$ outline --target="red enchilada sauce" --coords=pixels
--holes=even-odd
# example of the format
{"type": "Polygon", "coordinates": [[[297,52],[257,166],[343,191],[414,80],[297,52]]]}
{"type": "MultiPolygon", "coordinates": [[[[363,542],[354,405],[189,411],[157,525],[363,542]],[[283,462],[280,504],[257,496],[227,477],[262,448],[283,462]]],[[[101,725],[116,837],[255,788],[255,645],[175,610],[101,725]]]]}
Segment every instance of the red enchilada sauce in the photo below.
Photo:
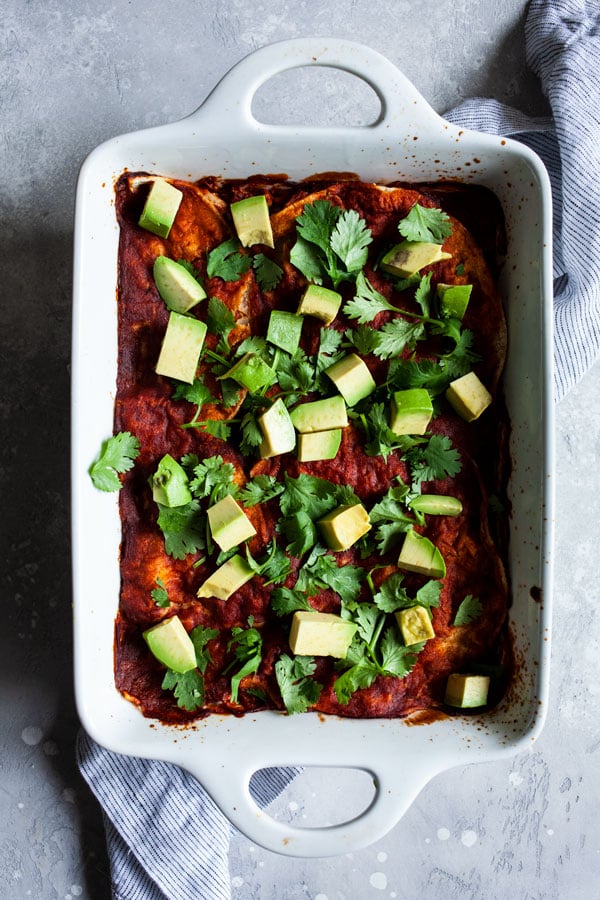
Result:
{"type": "MultiPolygon", "coordinates": [[[[178,559],[168,553],[149,481],[166,452],[178,461],[192,453],[201,461],[219,456],[231,466],[239,489],[261,474],[282,481],[308,475],[350,488],[369,511],[400,481],[410,485],[411,470],[400,448],[379,456],[367,453],[367,438],[360,416],[350,419],[335,459],[300,463],[293,452],[266,459],[241,450],[235,423],[226,441],[189,424],[196,406],[173,396],[178,382],[156,374],[155,368],[169,314],[153,280],[153,264],[158,255],[189,262],[199,274],[209,299],[215,296],[231,313],[236,323],[227,336],[231,357],[246,338],[265,336],[272,308],[295,312],[308,280],[289,259],[302,209],[317,200],[356,211],[373,235],[364,272],[371,286],[399,311],[382,310],[364,327],[378,330],[405,311],[421,315],[412,286],[401,290],[377,265],[384,251],[399,240],[398,225],[416,203],[448,212],[453,230],[442,245],[450,257],[425,268],[419,275],[431,272],[431,283],[472,284],[472,294],[461,327],[473,333],[473,368],[492,395],[492,405],[474,422],[463,421],[440,393],[434,400],[434,415],[426,434],[447,436],[460,458],[460,472],[420,484],[422,493],[449,495],[462,502],[460,515],[427,515],[413,527],[436,546],[447,565],[437,605],[430,606],[434,636],[421,646],[410,671],[402,676],[380,674],[341,703],[334,686],[349,665],[326,656],[314,656],[312,680],[322,687],[310,709],[352,717],[392,717],[450,712],[444,703],[445,685],[451,672],[494,671],[489,702],[495,703],[505,688],[510,669],[507,630],[509,595],[504,563],[506,537],[505,514],[498,513],[506,479],[508,427],[500,387],[506,344],[504,316],[494,280],[505,237],[498,201],[485,189],[451,184],[377,187],[346,176],[293,184],[282,176],[261,176],[242,181],[207,178],[195,184],[171,180],[184,196],[168,238],[157,237],[137,224],[147,191],[148,176],[126,173],[116,184],[116,211],[120,229],[118,299],[119,340],[115,432],[128,431],[138,439],[141,450],[132,470],[124,477],[120,497],[122,530],[120,601],[115,634],[115,677],[117,688],[147,716],[181,724],[214,712],[240,714],[264,708],[286,709],[274,667],[282,655],[292,658],[289,642],[291,614],[277,615],[272,606],[274,590],[294,587],[312,552],[290,557],[290,572],[284,580],[271,585],[258,573],[226,600],[196,597],[199,586],[215,571],[217,554],[198,550],[178,559]],[[259,250],[283,270],[276,288],[263,289],[253,266],[232,281],[206,274],[208,253],[235,235],[229,203],[258,193],[267,196],[275,246],[240,251],[254,256],[259,250]],[[202,678],[205,701],[193,709],[182,707],[172,689],[162,687],[166,668],[151,654],[142,632],[173,614],[178,616],[188,633],[198,626],[213,630],[202,678]],[[256,628],[262,639],[261,664],[240,682],[237,702],[233,701],[231,678],[237,670],[232,637],[235,629],[256,628]],[[469,624],[454,625],[457,609],[467,596],[478,599],[481,611],[469,624]],[[168,605],[158,605],[152,595],[159,583],[166,589],[168,605]]],[[[381,553],[376,543],[376,523],[366,539],[341,552],[323,549],[339,567],[356,566],[358,602],[373,606],[374,594],[399,570],[397,562],[403,534],[381,553]]],[[[257,531],[247,546],[254,559],[262,559],[274,538],[282,550],[288,541],[278,528],[282,516],[279,497],[243,509],[257,531]]],[[[370,353],[362,354],[378,387],[388,379],[390,368],[414,360],[436,360],[452,346],[433,333],[393,361],[370,353]]],[[[200,420],[235,420],[240,403],[224,407],[212,360],[202,353],[198,373],[216,399],[203,405],[200,420]]],[[[313,609],[338,615],[344,600],[327,584],[305,592],[313,609]]],[[[323,322],[306,315],[300,345],[307,355],[317,355],[323,322]]],[[[342,308],[329,328],[344,334],[358,325],[344,314],[344,304],[355,295],[355,283],[341,282],[342,308]]],[[[403,571],[402,589],[412,598],[431,578],[403,571]]],[[[189,315],[207,321],[207,299],[190,310],[189,315]]],[[[208,330],[204,348],[217,352],[218,336],[208,330]]],[[[298,404],[324,395],[312,392],[295,398],[298,404]]],[[[397,628],[393,614],[386,614],[385,628],[397,628]]],[[[369,410],[372,404],[368,397],[357,409],[369,410]]],[[[272,397],[281,391],[277,384],[265,393],[272,397]]]]}

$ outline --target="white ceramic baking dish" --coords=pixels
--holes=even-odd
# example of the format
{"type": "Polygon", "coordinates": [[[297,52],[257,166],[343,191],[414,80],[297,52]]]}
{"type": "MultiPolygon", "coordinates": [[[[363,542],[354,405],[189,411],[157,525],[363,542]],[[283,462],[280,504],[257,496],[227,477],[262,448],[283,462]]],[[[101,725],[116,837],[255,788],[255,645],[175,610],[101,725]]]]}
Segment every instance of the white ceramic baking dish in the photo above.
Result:
{"type": "Polygon", "coordinates": [[[75,679],[78,711],[83,725],[98,742],[115,751],[174,762],[194,773],[230,820],[256,842],[272,850],[295,856],[325,856],[343,853],[377,840],[397,822],[429,778],[450,767],[505,756],[529,747],[541,728],[547,703],[552,568],[553,478],[551,216],[549,183],[545,169],[535,154],[516,142],[456,128],[438,116],[403,75],[379,53],[350,41],[317,39],[290,40],[262,48],[234,66],[194,114],[176,123],[118,137],[98,147],[83,164],[77,190],[74,278],[72,432],[75,679]],[[452,718],[413,727],[404,720],[347,720],[311,714],[288,716],[271,711],[240,718],[213,716],[187,729],[167,727],[145,718],[115,690],[113,678],[113,624],[118,603],[120,526],[116,496],[94,490],[87,471],[103,440],[112,433],[117,351],[116,290],[118,230],[114,212],[113,188],[116,177],[127,168],[192,180],[210,174],[241,178],[257,172],[284,172],[294,180],[324,171],[354,171],[363,179],[384,183],[395,180],[426,181],[454,178],[489,186],[503,203],[510,247],[500,286],[506,303],[510,340],[504,390],[512,425],[511,529],[510,568],[513,596],[510,625],[517,663],[516,683],[499,707],[486,716],[452,718]],[[253,118],[250,105],[258,88],[275,74],[298,66],[331,66],[356,75],[373,88],[382,106],[378,120],[368,127],[319,128],[266,125],[253,118]],[[358,768],[371,773],[376,788],[371,805],[355,819],[337,826],[305,829],[276,822],[254,804],[249,791],[250,776],[262,767],[290,764],[358,768]]]}

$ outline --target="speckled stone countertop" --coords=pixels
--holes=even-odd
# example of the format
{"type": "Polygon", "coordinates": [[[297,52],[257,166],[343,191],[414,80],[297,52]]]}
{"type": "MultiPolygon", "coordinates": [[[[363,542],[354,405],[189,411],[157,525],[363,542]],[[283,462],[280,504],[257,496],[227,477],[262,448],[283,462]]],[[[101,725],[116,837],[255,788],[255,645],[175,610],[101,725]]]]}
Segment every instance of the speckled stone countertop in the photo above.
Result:
{"type": "MultiPolygon", "coordinates": [[[[0,412],[3,438],[0,447],[3,607],[0,631],[0,897],[6,900],[108,900],[110,891],[101,813],[75,768],[74,745],[78,724],[73,700],[69,536],[69,376],[73,207],[76,176],[85,155],[105,138],[176,119],[194,110],[219,78],[243,55],[270,41],[294,36],[331,35],[367,42],[398,65],[439,112],[472,95],[492,96],[534,114],[546,114],[545,101],[524,60],[524,0],[499,0],[494,4],[444,0],[338,0],[194,2],[96,3],[86,0],[5,0],[0,25],[0,172],[2,364],[0,412]]],[[[393,831],[372,846],[348,856],[321,860],[286,859],[253,845],[241,835],[232,840],[230,865],[233,900],[366,900],[370,898],[577,900],[600,896],[600,861],[597,811],[600,798],[600,693],[597,674],[600,622],[595,564],[599,534],[600,368],[598,364],[557,408],[556,575],[550,705],[545,731],[530,751],[510,759],[451,771],[431,781],[393,831]]],[[[270,121],[304,120],[324,125],[336,115],[342,123],[362,124],[372,119],[374,96],[351,76],[311,73],[280,76],[258,93],[257,112],[270,121]],[[318,92],[328,103],[313,102],[318,92]]],[[[352,774],[311,772],[298,779],[277,802],[278,815],[304,824],[345,819],[369,797],[368,783],[352,774]]]]}

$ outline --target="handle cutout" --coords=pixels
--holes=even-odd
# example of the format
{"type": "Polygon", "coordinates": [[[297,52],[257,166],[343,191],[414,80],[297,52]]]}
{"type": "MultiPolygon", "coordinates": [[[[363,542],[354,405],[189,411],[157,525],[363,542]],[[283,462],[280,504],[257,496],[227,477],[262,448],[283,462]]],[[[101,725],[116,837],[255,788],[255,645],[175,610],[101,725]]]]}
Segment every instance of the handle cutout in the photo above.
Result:
{"type": "MultiPolygon", "coordinates": [[[[271,818],[279,823],[305,829],[334,827],[357,819],[372,805],[376,794],[376,786],[370,773],[361,769],[312,766],[295,770],[297,774],[289,779],[289,783],[269,805],[266,811],[271,818]]],[[[254,796],[258,792],[256,779],[269,770],[257,770],[250,779],[250,791],[254,796]]]]}
{"type": "Polygon", "coordinates": [[[252,114],[256,120],[265,125],[295,125],[323,127],[367,127],[378,121],[382,114],[381,103],[375,91],[361,77],[331,66],[320,65],[316,66],[301,66],[275,74],[259,87],[252,100],[252,114]],[[277,111],[274,122],[273,110],[277,111]]]}

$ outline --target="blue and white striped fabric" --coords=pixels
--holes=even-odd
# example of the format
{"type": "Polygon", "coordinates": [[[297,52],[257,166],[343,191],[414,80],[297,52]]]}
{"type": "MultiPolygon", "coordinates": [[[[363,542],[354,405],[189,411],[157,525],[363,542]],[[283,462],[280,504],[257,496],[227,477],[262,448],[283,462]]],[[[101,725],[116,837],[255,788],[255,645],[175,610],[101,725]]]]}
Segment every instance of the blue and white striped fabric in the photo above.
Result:
{"type": "MultiPolygon", "coordinates": [[[[554,199],[555,270],[556,398],[561,398],[584,374],[597,357],[600,345],[600,11],[597,0],[532,0],[526,24],[528,62],[539,77],[552,109],[553,119],[531,119],[493,100],[471,99],[446,115],[450,121],[472,129],[512,136],[533,148],[545,162],[552,182],[554,199]]],[[[80,770],[100,802],[105,816],[114,900],[229,900],[228,849],[232,827],[193,777],[169,764],[119,756],[103,749],[81,733],[77,750],[80,770]]],[[[296,772],[282,769],[259,775],[253,786],[256,801],[263,805],[274,799],[296,772]]]]}
{"type": "Polygon", "coordinates": [[[551,107],[552,119],[532,119],[492,100],[471,99],[445,115],[453,123],[477,130],[510,136],[530,146],[546,164],[552,184],[554,207],[554,262],[555,396],[558,401],[585,373],[596,359],[600,350],[600,5],[596,0],[534,0],[530,5],[526,25],[527,61],[540,80],[551,107]]]}

